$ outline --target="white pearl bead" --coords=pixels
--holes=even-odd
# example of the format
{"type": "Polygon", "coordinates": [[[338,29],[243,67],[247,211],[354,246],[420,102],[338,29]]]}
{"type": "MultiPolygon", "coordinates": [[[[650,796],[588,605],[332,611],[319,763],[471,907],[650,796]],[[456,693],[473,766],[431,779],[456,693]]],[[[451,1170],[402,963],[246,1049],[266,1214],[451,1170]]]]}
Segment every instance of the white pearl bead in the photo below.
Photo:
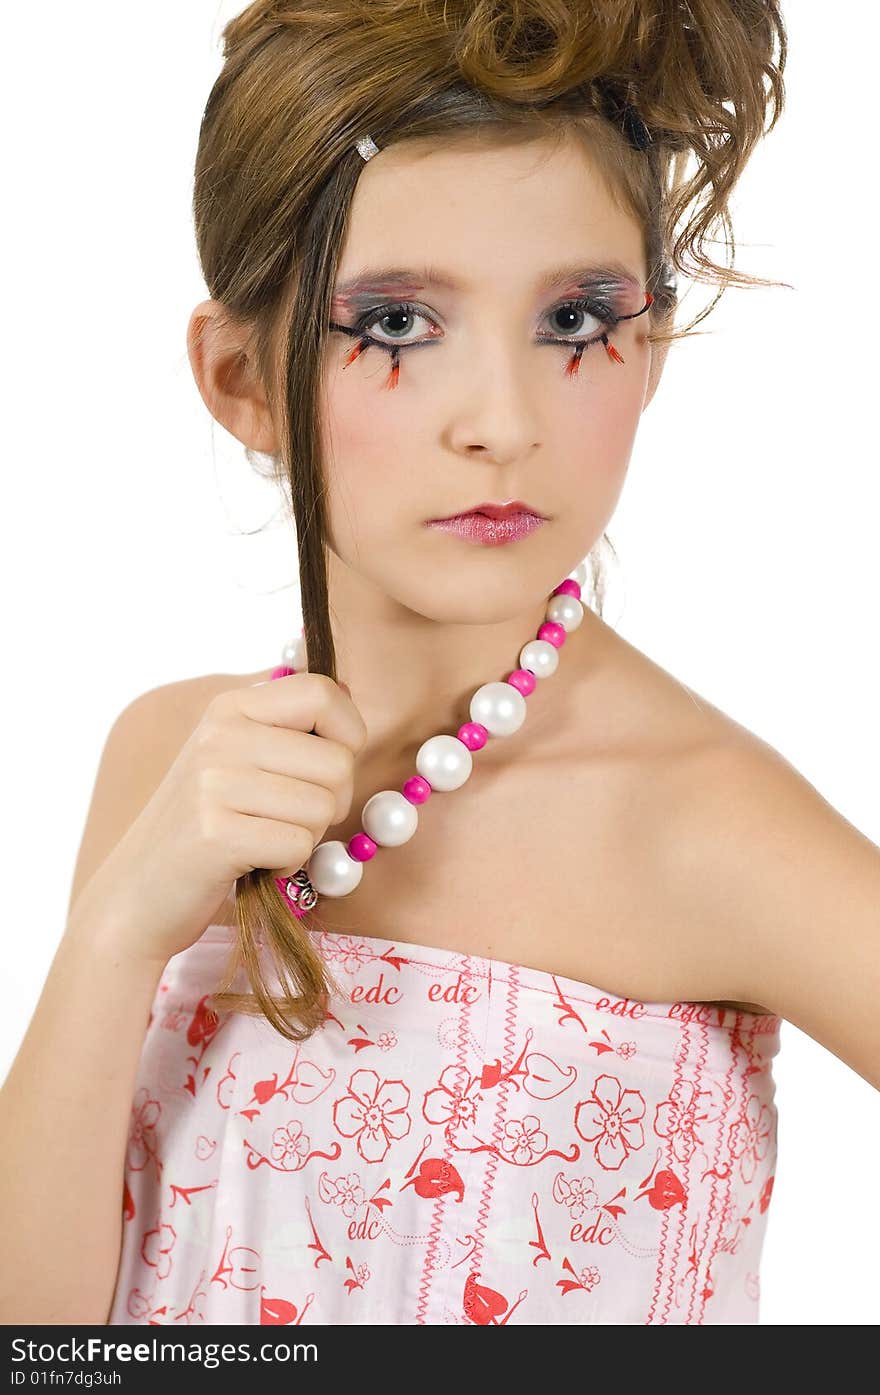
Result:
{"type": "Polygon", "coordinates": [[[481,686],[473,695],[469,708],[471,720],[483,724],[492,736],[509,736],[519,730],[525,718],[527,709],[526,701],[522,694],[508,682],[492,681],[481,686]]]}
{"type": "Polygon", "coordinates": [[[299,672],[307,671],[307,656],[304,635],[299,635],[287,643],[284,647],[282,655],[282,664],[299,672]]]}
{"type": "Polygon", "coordinates": [[[318,894],[333,897],[347,895],[359,885],[363,874],[363,864],[349,855],[346,845],[341,840],[331,840],[320,844],[314,849],[306,865],[306,873],[318,894]]]}
{"type": "Polygon", "coordinates": [[[433,789],[444,791],[454,790],[462,786],[472,774],[473,762],[471,752],[458,738],[447,734],[440,734],[427,739],[418,750],[415,762],[418,773],[429,782],[433,789]]]}
{"type": "Polygon", "coordinates": [[[519,660],[520,667],[532,673],[537,677],[541,678],[551,675],[556,671],[559,661],[559,653],[556,647],[547,640],[533,639],[525,644],[520,653],[519,660]]]}
{"type": "Polygon", "coordinates": [[[577,629],[583,621],[584,607],[579,598],[562,593],[551,597],[548,603],[546,613],[547,620],[562,625],[567,632],[571,632],[577,629]]]}
{"type": "Polygon", "coordinates": [[[398,846],[408,841],[418,828],[418,811],[399,790],[383,790],[373,795],[363,807],[361,818],[363,829],[375,842],[383,846],[398,846]]]}

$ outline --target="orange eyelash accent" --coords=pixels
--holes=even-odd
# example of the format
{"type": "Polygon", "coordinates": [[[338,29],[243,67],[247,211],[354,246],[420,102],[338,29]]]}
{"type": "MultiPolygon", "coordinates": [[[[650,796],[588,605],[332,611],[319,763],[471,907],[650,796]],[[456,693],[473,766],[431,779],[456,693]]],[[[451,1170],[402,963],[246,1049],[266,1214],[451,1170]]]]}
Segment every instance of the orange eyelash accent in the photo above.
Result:
{"type": "MultiPolygon", "coordinates": [[[[570,378],[577,377],[581,359],[588,344],[583,344],[578,346],[566,365],[565,374],[570,378]]],[[[613,361],[624,365],[625,361],[614,345],[612,345],[606,336],[602,336],[601,340],[596,342],[602,342],[609,357],[613,361]]]]}
{"type": "Polygon", "coordinates": [[[399,381],[399,351],[394,350],[392,356],[392,365],[385,386],[388,390],[396,388],[399,381]]]}
{"type": "Polygon", "coordinates": [[[343,368],[348,367],[359,355],[367,345],[367,340],[362,340],[354,346],[344,361],[343,368]]]}
{"type": "Polygon", "coordinates": [[[569,378],[577,376],[581,359],[586,345],[578,345],[566,366],[565,373],[569,378]]]}

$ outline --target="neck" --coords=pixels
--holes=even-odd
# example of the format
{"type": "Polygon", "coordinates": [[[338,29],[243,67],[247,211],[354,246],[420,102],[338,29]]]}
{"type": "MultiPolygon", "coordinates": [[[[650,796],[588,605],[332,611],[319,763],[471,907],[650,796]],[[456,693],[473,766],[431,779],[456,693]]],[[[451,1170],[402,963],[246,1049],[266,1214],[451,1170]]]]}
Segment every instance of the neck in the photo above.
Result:
{"type": "MultiPolygon", "coordinates": [[[[522,645],[534,638],[544,620],[548,595],[519,612],[488,620],[475,604],[473,621],[430,619],[372,587],[338,562],[331,572],[330,611],[339,678],[350,686],[352,699],[367,726],[368,740],[361,763],[375,758],[390,765],[411,760],[415,749],[432,734],[454,732],[469,719],[469,702],[476,689],[489,681],[503,681],[517,666],[522,645]]],[[[534,732],[559,717],[560,706],[554,688],[598,661],[593,652],[603,623],[587,608],[581,626],[569,635],[560,652],[559,672],[550,679],[539,680],[528,700],[527,726],[534,732]]],[[[503,597],[496,608],[503,611],[503,597]]]]}

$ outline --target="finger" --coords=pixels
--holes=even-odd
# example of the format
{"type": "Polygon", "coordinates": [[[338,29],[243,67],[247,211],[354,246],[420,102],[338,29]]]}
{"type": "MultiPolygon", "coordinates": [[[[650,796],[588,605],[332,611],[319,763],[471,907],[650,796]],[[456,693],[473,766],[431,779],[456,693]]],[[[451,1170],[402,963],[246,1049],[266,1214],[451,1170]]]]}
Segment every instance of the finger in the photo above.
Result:
{"type": "Polygon", "coordinates": [[[258,722],[317,734],[344,744],[356,754],[362,749],[367,735],[363,719],[348,694],[343,693],[340,686],[324,675],[304,672],[287,675],[243,688],[232,690],[228,696],[242,714],[258,722]],[[258,691],[265,686],[267,692],[258,691]]]}

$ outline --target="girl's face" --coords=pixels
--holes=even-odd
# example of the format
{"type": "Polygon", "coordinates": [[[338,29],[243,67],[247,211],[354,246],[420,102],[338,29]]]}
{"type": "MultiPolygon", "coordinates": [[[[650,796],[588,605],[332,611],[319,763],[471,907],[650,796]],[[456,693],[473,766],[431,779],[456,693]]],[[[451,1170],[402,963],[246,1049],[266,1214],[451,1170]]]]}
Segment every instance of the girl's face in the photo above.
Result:
{"type": "Polygon", "coordinates": [[[585,557],[611,519],[625,476],[639,419],[660,375],[647,340],[646,271],[642,232],[637,222],[617,205],[579,142],[538,140],[523,146],[404,144],[381,152],[363,166],[336,279],[330,322],[359,332],[330,331],[323,389],[321,424],[327,472],[331,578],[343,568],[347,590],[356,575],[402,606],[439,622],[492,623],[540,601],[585,557]],[[426,525],[426,521],[517,498],[547,517],[542,526],[514,542],[488,548],[426,525]]]}

